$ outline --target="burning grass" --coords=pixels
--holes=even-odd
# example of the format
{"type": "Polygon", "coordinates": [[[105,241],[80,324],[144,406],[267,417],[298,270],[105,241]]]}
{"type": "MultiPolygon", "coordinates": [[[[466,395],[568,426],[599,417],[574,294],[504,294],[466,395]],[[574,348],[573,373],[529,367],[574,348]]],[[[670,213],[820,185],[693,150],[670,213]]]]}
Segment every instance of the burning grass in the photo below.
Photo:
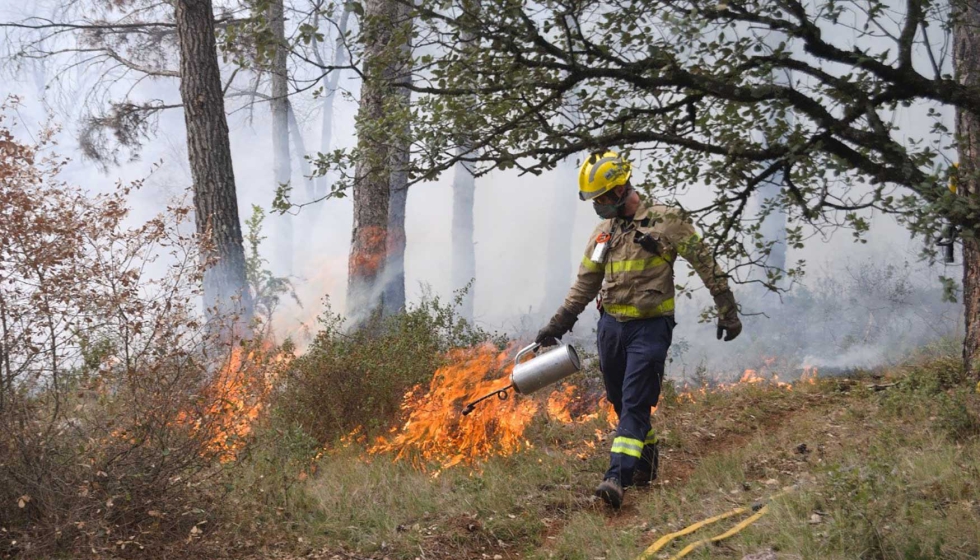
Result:
{"type": "Polygon", "coordinates": [[[425,470],[433,463],[442,469],[458,465],[470,465],[493,456],[507,456],[534,446],[526,439],[526,431],[537,414],[544,408],[551,419],[564,424],[589,421],[598,417],[597,399],[583,395],[575,385],[568,384],[551,391],[543,406],[540,398],[512,395],[505,399],[493,398],[484,401],[468,417],[462,414],[463,406],[478,397],[502,389],[508,385],[513,363],[510,350],[501,352],[494,345],[484,345],[451,351],[446,358],[447,365],[436,370],[426,390],[418,385],[405,395],[402,408],[407,418],[401,427],[393,428],[387,436],[378,438],[368,451],[372,454],[393,453],[395,460],[407,460],[418,469],[425,470]]]}

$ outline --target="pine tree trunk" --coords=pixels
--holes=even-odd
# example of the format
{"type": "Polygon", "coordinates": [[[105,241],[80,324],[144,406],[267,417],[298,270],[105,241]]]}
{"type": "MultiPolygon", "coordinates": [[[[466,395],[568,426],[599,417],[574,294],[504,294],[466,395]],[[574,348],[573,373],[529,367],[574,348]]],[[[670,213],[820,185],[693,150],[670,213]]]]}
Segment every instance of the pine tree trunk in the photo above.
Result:
{"type": "Polygon", "coordinates": [[[364,4],[364,19],[362,23],[362,40],[364,44],[363,80],[357,122],[359,159],[356,165],[353,192],[353,222],[347,297],[347,314],[355,328],[362,326],[382,311],[385,278],[384,269],[387,258],[391,174],[393,158],[392,146],[397,145],[398,131],[391,131],[390,112],[397,111],[401,104],[395,83],[399,78],[399,63],[404,51],[403,45],[409,38],[405,27],[407,7],[396,0],[367,0],[364,4]]]}
{"type": "MultiPolygon", "coordinates": [[[[470,164],[463,162],[457,162],[454,167],[453,192],[453,209],[451,229],[451,279],[453,291],[470,286],[460,303],[460,315],[465,319],[472,322],[474,318],[474,304],[476,289],[476,268],[474,230],[475,179],[470,164]]],[[[472,49],[474,37],[472,32],[463,30],[460,37],[460,43],[472,49]]],[[[456,151],[457,158],[467,154],[469,148],[465,140],[456,151]]],[[[463,5],[464,9],[479,13],[481,3],[477,2],[463,5]]],[[[460,131],[460,138],[465,138],[465,131],[460,131]]]]}
{"type": "MultiPolygon", "coordinates": [[[[345,37],[351,12],[351,3],[345,3],[345,7],[337,27],[338,36],[335,42],[335,48],[333,62],[334,69],[325,75],[322,79],[324,93],[321,126],[321,140],[320,153],[326,154],[332,149],[332,134],[335,99],[340,77],[342,72],[339,67],[348,63],[347,48],[345,37]]],[[[316,197],[321,198],[327,195],[327,177],[319,176],[316,180],[316,197]]]]}
{"type": "MultiPolygon", "coordinates": [[[[452,286],[455,291],[473,282],[461,302],[460,315],[471,322],[474,315],[475,279],[476,275],[475,264],[474,219],[475,179],[468,165],[462,162],[457,162],[454,167],[453,192],[453,209],[451,229],[452,264],[451,273],[452,286]]],[[[465,150],[461,148],[456,152],[460,155],[465,150]]]]}
{"type": "Polygon", "coordinates": [[[193,180],[196,227],[199,234],[209,234],[216,261],[204,273],[204,303],[210,319],[215,312],[222,314],[238,313],[246,323],[251,317],[252,303],[246,280],[243,241],[238,212],[237,197],[216,47],[213,12],[211,0],[178,0],[175,4],[175,19],[180,51],[180,91],[184,109],[189,162],[193,180]]]}
{"type": "MultiPolygon", "coordinates": [[[[405,225],[408,190],[411,138],[411,129],[408,117],[411,101],[411,91],[402,86],[411,85],[411,44],[408,39],[400,44],[394,70],[394,83],[396,87],[392,93],[391,106],[394,111],[386,111],[390,114],[401,114],[403,118],[389,140],[390,198],[385,276],[386,284],[383,299],[383,315],[390,316],[404,311],[406,303],[405,274],[405,261],[406,239],[405,225]]],[[[400,33],[410,33],[412,22],[406,19],[400,33]]],[[[408,15],[406,9],[401,9],[403,20],[408,15]]]]}
{"type": "MultiPolygon", "coordinates": [[[[285,27],[283,5],[283,0],[272,0],[267,11],[270,30],[276,45],[271,63],[271,99],[274,185],[273,192],[290,183],[292,173],[289,142],[289,113],[287,57],[287,49],[285,45],[285,27]]],[[[293,274],[293,257],[294,239],[292,215],[287,213],[276,217],[277,231],[274,243],[276,247],[274,261],[280,274],[287,276],[293,274]]]]}
{"type": "MultiPolygon", "coordinates": [[[[390,316],[404,311],[406,303],[405,274],[405,258],[406,240],[405,229],[406,207],[408,191],[407,180],[407,172],[397,170],[392,172],[392,177],[387,245],[386,282],[383,299],[383,315],[390,316]]],[[[407,150],[396,150],[407,155],[407,150]]]]}
{"type": "Polygon", "coordinates": [[[308,154],[301,128],[298,123],[295,113],[290,103],[288,106],[288,121],[289,133],[292,143],[294,158],[300,169],[303,179],[305,189],[307,196],[307,200],[312,200],[314,196],[314,186],[311,178],[312,172],[309,161],[306,157],[308,154]]]}
{"type": "MultiPolygon", "coordinates": [[[[965,307],[965,336],[963,348],[964,366],[975,378],[980,380],[980,243],[976,226],[971,231],[963,230],[963,296],[965,307]]],[[[972,86],[980,85],[980,8],[974,0],[954,4],[953,40],[954,44],[954,64],[957,80],[972,86]]],[[[980,115],[959,109],[956,115],[959,161],[958,184],[958,196],[980,198],[980,115]]]]}
{"type": "Polygon", "coordinates": [[[562,304],[573,276],[573,270],[577,268],[577,261],[571,260],[573,234],[576,210],[576,205],[580,202],[577,195],[577,184],[578,166],[573,156],[569,156],[557,167],[557,187],[555,191],[549,221],[545,275],[545,293],[543,307],[545,313],[554,313],[562,304]]]}

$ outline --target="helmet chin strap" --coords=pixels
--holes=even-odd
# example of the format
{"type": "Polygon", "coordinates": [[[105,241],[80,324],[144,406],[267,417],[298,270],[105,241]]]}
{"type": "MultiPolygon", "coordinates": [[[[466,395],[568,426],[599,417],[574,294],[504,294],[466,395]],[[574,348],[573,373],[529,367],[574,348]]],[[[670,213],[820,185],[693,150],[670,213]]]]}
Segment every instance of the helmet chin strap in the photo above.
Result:
{"type": "Polygon", "coordinates": [[[626,202],[629,195],[633,192],[633,187],[627,184],[627,188],[616,202],[609,204],[603,204],[593,201],[593,206],[595,211],[600,218],[607,219],[622,217],[621,212],[626,202]]]}

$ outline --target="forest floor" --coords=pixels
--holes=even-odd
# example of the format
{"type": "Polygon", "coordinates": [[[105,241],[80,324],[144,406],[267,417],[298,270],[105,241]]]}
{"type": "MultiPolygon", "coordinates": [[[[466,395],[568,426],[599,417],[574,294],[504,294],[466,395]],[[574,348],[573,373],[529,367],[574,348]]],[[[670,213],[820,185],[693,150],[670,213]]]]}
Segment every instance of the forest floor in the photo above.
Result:
{"type": "MultiPolygon", "coordinates": [[[[650,488],[628,491],[623,508],[614,511],[591,496],[607,463],[609,427],[602,419],[568,424],[541,419],[527,434],[533,448],[511,456],[491,459],[474,468],[458,467],[427,474],[381,457],[366,458],[355,445],[322,458],[315,474],[299,483],[302,499],[275,538],[261,540],[241,534],[232,550],[249,551],[252,558],[391,559],[477,559],[550,558],[604,560],[636,558],[659,537],[731,509],[763,502],[792,486],[792,490],[772,500],[767,514],[735,536],[701,548],[685,558],[817,559],[858,558],[980,558],[980,397],[974,384],[957,373],[955,359],[935,359],[908,366],[843,378],[829,378],[783,387],[760,383],[666,399],[654,416],[662,441],[660,477],[650,488]]],[[[725,532],[748,513],[715,523],[678,539],[650,558],[672,558],[688,543],[725,532]]]]}

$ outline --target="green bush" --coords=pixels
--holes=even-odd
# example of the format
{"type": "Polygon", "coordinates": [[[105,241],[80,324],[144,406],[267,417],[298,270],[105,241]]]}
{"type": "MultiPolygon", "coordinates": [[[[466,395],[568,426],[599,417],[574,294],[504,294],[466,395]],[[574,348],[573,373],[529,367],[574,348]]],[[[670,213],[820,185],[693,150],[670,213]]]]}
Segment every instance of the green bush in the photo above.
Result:
{"type": "Polygon", "coordinates": [[[954,356],[944,356],[917,363],[909,367],[906,375],[901,382],[901,386],[905,391],[934,395],[965,384],[968,379],[961,358],[954,356]]]}
{"type": "Polygon", "coordinates": [[[501,337],[474,327],[458,315],[455,310],[463,294],[458,293],[454,303],[444,304],[437,298],[428,296],[399,315],[379,319],[357,330],[345,332],[342,318],[327,310],[319,320],[320,330],[306,352],[291,364],[285,385],[277,402],[278,412],[286,423],[299,426],[318,442],[329,442],[359,427],[371,433],[386,427],[397,417],[404,394],[415,385],[428,382],[434,371],[442,365],[445,353],[450,349],[471,346],[490,341],[502,348],[506,341],[501,337]]]}
{"type": "Polygon", "coordinates": [[[962,442],[980,434],[980,416],[970,405],[971,395],[964,391],[955,391],[948,394],[939,395],[938,413],[936,415],[935,426],[954,442],[962,442]]]}

